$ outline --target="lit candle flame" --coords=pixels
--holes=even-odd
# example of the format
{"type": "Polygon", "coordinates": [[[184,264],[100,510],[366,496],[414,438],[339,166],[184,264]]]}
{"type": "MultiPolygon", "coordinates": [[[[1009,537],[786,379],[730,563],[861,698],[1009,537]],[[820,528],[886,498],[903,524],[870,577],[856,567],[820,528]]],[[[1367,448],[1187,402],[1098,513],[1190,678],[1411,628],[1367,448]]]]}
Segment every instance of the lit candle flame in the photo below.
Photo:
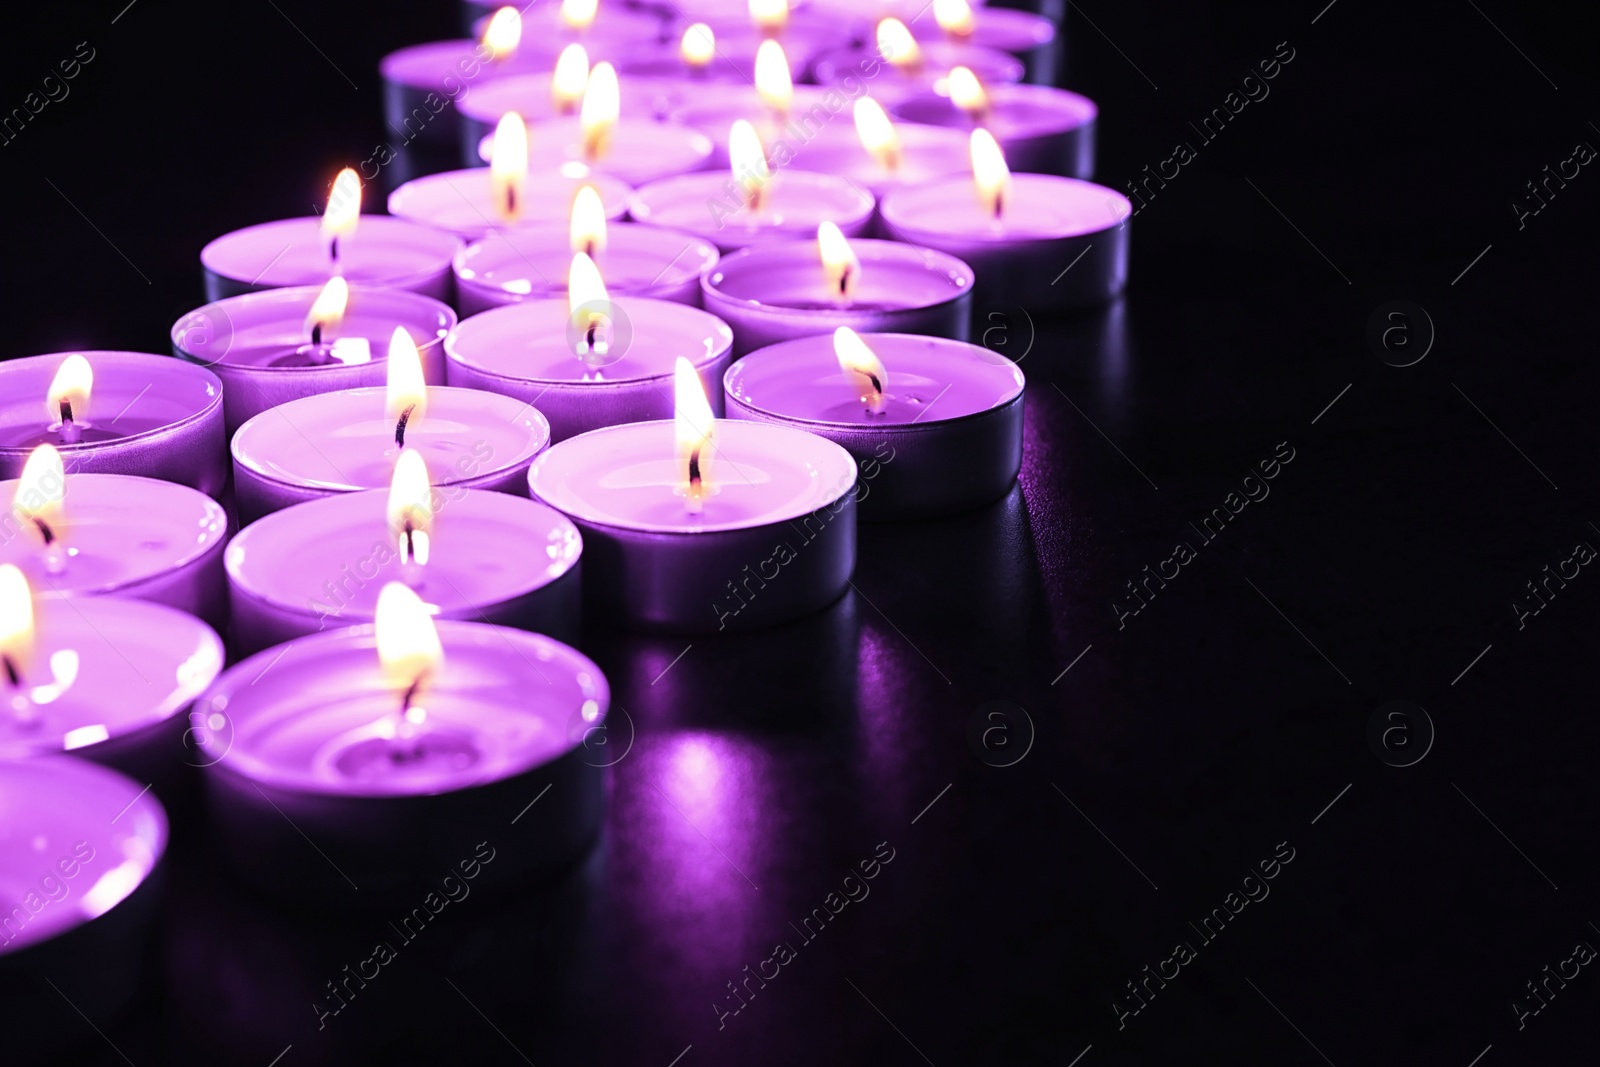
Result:
{"type": "Polygon", "coordinates": [[[913,71],[920,67],[922,60],[919,46],[906,25],[897,18],[890,17],[879,21],[876,30],[876,40],[878,49],[883,58],[898,69],[904,71],[913,71]]]}
{"type": "Polygon", "coordinates": [[[402,719],[414,723],[423,719],[422,709],[412,707],[429,676],[443,660],[442,645],[428,607],[414,591],[403,583],[390,581],[380,590],[375,611],[375,640],[377,653],[386,680],[403,694],[400,711],[402,719]]]}
{"type": "Polygon", "coordinates": [[[789,16],[788,0],[748,0],[748,11],[752,24],[762,33],[772,35],[780,34],[786,27],[789,16]]]}
{"type": "Polygon", "coordinates": [[[323,287],[311,305],[305,324],[313,345],[323,345],[323,334],[337,329],[342,320],[348,304],[349,292],[348,284],[342,276],[334,275],[323,287]]]}
{"type": "Polygon", "coordinates": [[[847,299],[852,296],[858,284],[861,271],[859,259],[840,229],[832,221],[823,221],[818,228],[818,247],[830,294],[840,299],[847,299]]]}
{"type": "Polygon", "coordinates": [[[965,39],[973,33],[975,26],[975,17],[968,0],[933,0],[933,10],[936,21],[946,34],[956,39],[965,39]]]}
{"type": "Polygon", "coordinates": [[[62,442],[66,444],[79,443],[82,427],[87,424],[87,414],[93,386],[93,370],[87,359],[82,354],[74,353],[65,358],[58,368],[48,388],[46,410],[49,425],[58,426],[62,442]]]}
{"type": "Polygon", "coordinates": [[[857,333],[848,327],[838,327],[834,334],[834,348],[836,356],[848,382],[856,389],[861,400],[872,414],[882,414],[888,382],[886,369],[875,353],[866,344],[857,333]]]}
{"type": "Polygon", "coordinates": [[[569,270],[568,293],[570,322],[574,338],[574,354],[584,362],[596,367],[608,361],[612,340],[611,302],[599,270],[592,258],[583,251],[574,254],[569,270]]]}
{"type": "Polygon", "coordinates": [[[596,259],[605,249],[608,237],[608,229],[604,206],[597,190],[591,185],[584,185],[578,189],[573,202],[570,219],[570,247],[573,252],[582,252],[596,259]]]}
{"type": "Polygon", "coordinates": [[[715,419],[700,378],[690,361],[680,355],[675,362],[674,378],[675,410],[674,422],[678,469],[681,476],[686,509],[690,514],[701,514],[704,499],[714,491],[710,479],[710,462],[715,430],[715,419]]]}
{"type": "Polygon", "coordinates": [[[710,26],[704,23],[694,23],[685,30],[680,43],[680,54],[684,63],[694,71],[704,70],[710,63],[714,55],[716,46],[714,33],[710,26]]]}
{"type": "Polygon", "coordinates": [[[490,174],[494,202],[502,220],[509,222],[515,222],[523,213],[523,191],[528,171],[528,137],[526,125],[521,115],[515,112],[508,112],[499,120],[491,149],[490,174]]]}
{"type": "Polygon", "coordinates": [[[729,145],[730,164],[734,180],[743,191],[747,206],[751,212],[759,212],[762,206],[766,187],[772,176],[765,157],[764,149],[752,124],[742,119],[734,122],[730,130],[729,145]]]}
{"type": "Polygon", "coordinates": [[[362,184],[356,170],[344,167],[337,175],[331,188],[327,206],[321,218],[320,231],[328,245],[330,259],[337,268],[341,239],[354,235],[360,218],[362,184]]]}
{"type": "Polygon", "coordinates": [[[893,171],[899,167],[902,158],[899,137],[893,124],[880,104],[870,97],[862,96],[855,102],[853,110],[854,120],[859,139],[867,151],[887,170],[893,171]]]}
{"type": "Polygon", "coordinates": [[[60,454],[52,445],[46,443],[35,447],[24,464],[12,503],[12,512],[19,520],[32,528],[46,550],[47,557],[58,556],[65,529],[64,499],[66,491],[64,463],[60,454]]]}
{"type": "Polygon", "coordinates": [[[10,564],[0,565],[0,678],[15,689],[23,686],[23,674],[33,653],[35,631],[33,595],[26,578],[17,566],[10,564]]]}
{"type": "Polygon", "coordinates": [[[951,101],[958,108],[966,112],[975,121],[982,121],[986,115],[989,107],[987,93],[973,72],[968,67],[958,66],[952,69],[948,77],[948,89],[951,101]]]}
{"type": "Polygon", "coordinates": [[[581,33],[587,30],[593,23],[597,14],[598,0],[562,0],[560,14],[563,24],[571,31],[581,33]]]}
{"type": "Polygon", "coordinates": [[[397,327],[392,334],[388,350],[388,364],[386,370],[386,417],[396,423],[395,442],[398,447],[404,448],[406,431],[420,423],[426,411],[428,398],[420,354],[413,340],[403,327],[397,327]]]}
{"type": "Polygon", "coordinates": [[[390,529],[395,536],[402,568],[411,563],[422,567],[428,563],[430,536],[434,518],[431,481],[422,455],[414,449],[406,448],[400,454],[396,463],[387,504],[387,518],[390,529]]]}
{"type": "Polygon", "coordinates": [[[482,44],[489,49],[491,60],[501,60],[514,53],[519,46],[522,34],[522,20],[520,12],[514,7],[508,6],[497,10],[490,19],[484,31],[482,44]]]}
{"type": "Polygon", "coordinates": [[[979,201],[986,213],[998,219],[1003,213],[1011,182],[1010,172],[1000,147],[990,132],[982,128],[971,131],[970,150],[976,189],[979,201]]]}
{"type": "Polygon", "coordinates": [[[551,92],[555,110],[561,114],[570,114],[577,110],[584,97],[589,76],[590,67],[588,55],[581,44],[573,43],[566,46],[559,55],[552,75],[551,92]]]}
{"type": "Polygon", "coordinates": [[[781,116],[786,116],[792,107],[794,94],[791,74],[788,62],[782,47],[776,40],[764,40],[758,47],[754,67],[754,77],[758,94],[769,109],[781,116]]]}
{"type": "Polygon", "coordinates": [[[589,160],[596,160],[608,150],[612,133],[620,114],[620,89],[617,74],[612,64],[608,62],[597,63],[589,74],[581,108],[580,121],[584,151],[589,160]]]}

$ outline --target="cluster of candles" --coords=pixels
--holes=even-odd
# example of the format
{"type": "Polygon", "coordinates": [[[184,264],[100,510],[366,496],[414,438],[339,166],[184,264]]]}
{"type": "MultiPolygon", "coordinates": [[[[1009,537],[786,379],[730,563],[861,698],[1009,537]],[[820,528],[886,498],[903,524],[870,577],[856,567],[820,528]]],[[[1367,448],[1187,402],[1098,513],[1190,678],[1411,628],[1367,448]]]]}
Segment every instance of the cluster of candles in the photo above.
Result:
{"type": "Polygon", "coordinates": [[[514,811],[554,782],[561,787],[517,823],[521,875],[532,878],[584,849],[601,821],[602,771],[584,760],[584,738],[604,725],[610,695],[602,671],[576,648],[579,617],[652,632],[707,633],[791,621],[841,597],[853,573],[857,521],[918,521],[978,507],[1006,494],[1021,466],[1023,375],[1012,362],[968,341],[975,292],[1047,310],[1092,306],[1116,295],[1126,279],[1129,202],[1091,181],[1095,104],[1047,83],[1057,51],[1049,19],[949,0],[863,24],[855,5],[752,0],[743,19],[712,0],[668,4],[672,13],[593,0],[545,0],[525,10],[482,11],[478,37],[411,47],[383,61],[389,124],[462,149],[466,168],[408,180],[388,196],[388,216],[361,214],[366,174],[341,171],[320,217],[269,222],[217,238],[200,253],[208,302],[173,325],[171,357],[110,350],[44,355],[0,363],[0,744],[0,957],[48,951],[64,931],[94,922],[142,889],[166,846],[162,797],[198,765],[230,860],[260,885],[296,896],[313,891],[305,838],[323,842],[351,882],[403,892],[419,875],[414,859],[468,840],[491,801],[514,811]],[[46,910],[25,883],[87,840],[76,894],[46,910]]]}

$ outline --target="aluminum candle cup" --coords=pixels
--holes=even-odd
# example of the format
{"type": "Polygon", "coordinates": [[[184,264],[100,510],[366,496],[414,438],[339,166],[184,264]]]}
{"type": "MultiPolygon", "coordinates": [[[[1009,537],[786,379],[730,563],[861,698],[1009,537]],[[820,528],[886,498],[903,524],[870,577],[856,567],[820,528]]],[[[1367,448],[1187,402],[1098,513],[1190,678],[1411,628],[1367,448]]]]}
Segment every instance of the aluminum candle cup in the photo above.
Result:
{"type": "Polygon", "coordinates": [[[325,330],[326,353],[312,353],[306,321],[321,288],[305,286],[250,293],[217,301],[184,315],[170,331],[175,356],[210,368],[223,381],[227,432],[230,437],[250,418],[281,403],[329,391],[385,383],[388,345],[395,327],[404,327],[419,349],[427,382],[443,383],[441,340],[457,320],[453,310],[436,300],[403,290],[381,290],[351,287],[348,306],[338,324],[325,330]]]}
{"type": "Polygon", "coordinates": [[[1024,74],[1024,63],[1007,53],[969,44],[933,40],[919,46],[922,62],[913,67],[902,67],[883,61],[875,43],[824,52],[813,61],[810,71],[811,80],[820,85],[848,88],[858,79],[864,66],[881,64],[879,71],[866,85],[866,93],[886,105],[935,90],[945,83],[951,70],[958,65],[968,67],[985,86],[1019,82],[1024,74]]]}
{"type": "Polygon", "coordinates": [[[387,490],[350,493],[308,501],[265,516],[234,537],[226,552],[234,647],[244,656],[307,634],[374,620],[379,589],[388,581],[405,581],[436,609],[437,618],[487,622],[576,641],[581,607],[579,568],[582,543],[576,527],[558,512],[532,501],[507,494],[447,486],[433,491],[434,526],[427,565],[408,572],[396,553],[397,534],[386,519],[387,490]]]}
{"type": "Polygon", "coordinates": [[[226,652],[216,632],[194,616],[159,604],[117,597],[72,598],[49,595],[34,598],[34,650],[18,665],[19,685],[0,684],[5,703],[0,710],[0,761],[32,759],[69,752],[133,775],[143,785],[169,778],[184,762],[195,763],[189,719],[184,713],[221,670],[226,652]]]}
{"type": "Polygon", "coordinates": [[[604,763],[584,746],[593,731],[603,730],[610,699],[605,677],[592,662],[571,648],[541,635],[478,623],[444,620],[435,624],[444,659],[432,668],[412,710],[426,713],[397,727],[404,698],[379,664],[374,626],[359,626],[303,637],[248,658],[224,673],[196,705],[196,715],[225,715],[231,729],[203,737],[208,805],[229,862],[252,883],[278,895],[315,901],[320,906],[416,905],[437,889],[440,872],[477,874],[479,863],[493,863],[493,891],[505,890],[553,872],[581,856],[599,830],[604,808],[604,763]],[[305,844],[308,837],[337,862],[337,869],[305,844]]]}
{"type": "Polygon", "coordinates": [[[241,229],[213,240],[200,252],[207,298],[210,302],[256,290],[301,286],[322,286],[335,272],[358,286],[404,289],[446,302],[452,298],[450,264],[462,242],[431,227],[386,216],[362,216],[355,234],[341,238],[338,262],[330,260],[319,217],[278,220],[241,229]]]}
{"type": "Polygon", "coordinates": [[[875,206],[874,197],[839,176],[783,168],[767,182],[760,210],[753,210],[727,188],[732,179],[724,172],[707,172],[660,180],[638,190],[630,202],[630,213],[637,222],[694,233],[711,241],[725,253],[766,241],[812,236],[822,221],[833,221],[847,238],[862,235],[871,221],[875,206]]]}
{"type": "Polygon", "coordinates": [[[979,122],[952,103],[948,96],[931,93],[913,96],[887,106],[892,116],[903,120],[968,130],[979,125],[989,130],[999,142],[1013,171],[1087,178],[1094,174],[1094,140],[1098,109],[1092,100],[1068,91],[1040,85],[995,85],[987,87],[988,110],[979,122]]]}
{"type": "Polygon", "coordinates": [[[965,33],[948,32],[940,26],[931,4],[907,16],[909,29],[919,41],[947,41],[974,45],[1011,54],[1023,62],[1026,82],[1052,86],[1056,80],[1057,29],[1054,22],[1040,14],[1003,7],[972,5],[972,21],[970,31],[965,33]]]}
{"type": "MultiPolygon", "coordinates": [[[[625,298],[608,302],[607,312],[614,322],[611,348],[603,363],[587,363],[574,352],[577,339],[567,299],[530,301],[488,311],[463,321],[446,341],[447,373],[450,384],[499,393],[536,407],[549,421],[551,442],[558,442],[600,427],[672,417],[673,409],[673,373],[676,358],[690,358],[709,396],[716,398],[722,375],[731,360],[732,330],[714,315],[686,305],[647,298],[625,298]]],[[[721,413],[719,397],[713,413],[721,413]]]]}
{"type": "Polygon", "coordinates": [[[17,491],[25,484],[18,480],[0,482],[0,504],[9,510],[0,517],[7,531],[20,531],[0,543],[0,562],[18,565],[36,592],[61,594],[76,598],[117,595],[168,605],[220,626],[227,620],[222,555],[227,534],[227,515],[216,501],[188,487],[158,480],[123,475],[73,474],[66,477],[60,518],[52,518],[53,543],[47,547],[26,518],[17,491]]]}
{"type": "Polygon", "coordinates": [[[680,484],[684,479],[675,460],[675,421],[638,423],[595,430],[555,445],[529,469],[532,495],[569,515],[585,537],[585,602],[596,617],[648,632],[705,633],[753,628],[791,620],[820,609],[844,594],[855,564],[857,464],[843,448],[816,435],[782,426],[718,419],[710,454],[716,490],[698,515],[688,512],[680,484]]]}
{"type": "MultiPolygon", "coordinates": [[[[240,523],[248,524],[271,512],[314,498],[390,486],[397,454],[395,422],[385,416],[385,387],[368,387],[306,397],[257,416],[240,429],[231,442],[240,523]]],[[[544,416],[524,402],[476,390],[429,386],[426,417],[406,430],[405,446],[420,451],[436,488],[461,487],[525,494],[524,470],[549,441],[549,428],[544,416]]]]}
{"type": "Polygon", "coordinates": [[[896,238],[956,255],[970,264],[977,278],[976,300],[1019,304],[1036,312],[1079,309],[1105,303],[1123,289],[1127,277],[1131,203],[1117,191],[1092,183],[1053,175],[1013,174],[1003,214],[998,220],[980,206],[971,178],[945,178],[925,185],[894,190],[883,199],[882,219],[896,238]]]}
{"type": "MultiPolygon", "coordinates": [[[[530,171],[582,176],[593,173],[608,175],[631,186],[706,168],[714,147],[710,139],[695,129],[648,119],[622,119],[615,123],[609,136],[609,148],[593,158],[586,152],[581,121],[573,118],[552,118],[528,125],[530,171]]],[[[480,142],[478,157],[485,163],[491,158],[492,133],[480,142]]]]}
{"type": "Polygon", "coordinates": [[[788,339],[831,333],[837,327],[848,326],[859,331],[922,333],[963,340],[969,337],[973,272],[964,262],[946,254],[891,241],[859,240],[849,243],[860,264],[860,278],[849,298],[838,297],[836,283],[831,285],[814,241],[775,242],[731,253],[701,278],[705,307],[733,327],[735,357],[788,339]]]}
{"type": "Polygon", "coordinates": [[[798,148],[792,164],[802,169],[843,177],[880,198],[892,189],[904,185],[915,185],[952,174],[971,173],[969,134],[955,129],[911,123],[899,123],[894,128],[899,144],[899,159],[891,168],[864,147],[858,138],[819,137],[798,148]]]}
{"type": "Polygon", "coordinates": [[[46,442],[58,448],[68,473],[127,474],[159,479],[185,485],[217,498],[227,486],[226,442],[222,381],[211,371],[164,356],[141,353],[91,350],[78,353],[89,362],[94,378],[88,410],[74,416],[82,431],[78,443],[64,441],[59,415],[50,420],[46,400],[52,382],[69,352],[0,361],[0,478],[18,478],[32,449],[46,442]]]}
{"type": "MultiPolygon", "coordinates": [[[[543,226],[496,233],[470,245],[457,255],[454,268],[459,305],[464,316],[473,316],[490,308],[527,301],[565,297],[572,254],[568,226],[543,226]]],[[[701,303],[700,274],[718,261],[717,246],[701,237],[669,229],[623,223],[608,225],[605,247],[594,256],[610,294],[649,297],[698,307],[701,303]]]]}
{"type": "Polygon", "coordinates": [[[404,183],[388,197],[389,213],[423,223],[473,242],[491,233],[529,225],[561,223],[567,219],[576,193],[583,185],[592,185],[600,195],[607,219],[619,219],[627,209],[630,186],[603,173],[571,176],[560,174],[530,174],[523,185],[521,214],[514,220],[503,220],[495,203],[488,166],[430,174],[404,183]]]}
{"type": "Polygon", "coordinates": [[[735,364],[724,379],[729,418],[755,420],[808,430],[843,445],[859,463],[861,483],[857,498],[861,519],[876,521],[929,518],[968,510],[1002,497],[1016,480],[1022,458],[1024,377],[1015,364],[981,347],[947,339],[902,334],[862,334],[861,338],[887,369],[887,390],[881,413],[873,413],[841,370],[831,336],[803,338],[766,347],[735,364]]]}
{"type": "Polygon", "coordinates": [[[140,783],[85,761],[58,757],[0,765],[0,900],[7,911],[0,932],[0,1017],[10,1061],[36,1062],[57,1058],[75,1043],[67,1035],[82,1034],[84,1042],[99,1040],[83,1024],[85,1016],[106,1023],[131,1001],[138,988],[145,945],[156,916],[161,884],[159,865],[168,841],[168,822],[161,805],[140,783]]]}

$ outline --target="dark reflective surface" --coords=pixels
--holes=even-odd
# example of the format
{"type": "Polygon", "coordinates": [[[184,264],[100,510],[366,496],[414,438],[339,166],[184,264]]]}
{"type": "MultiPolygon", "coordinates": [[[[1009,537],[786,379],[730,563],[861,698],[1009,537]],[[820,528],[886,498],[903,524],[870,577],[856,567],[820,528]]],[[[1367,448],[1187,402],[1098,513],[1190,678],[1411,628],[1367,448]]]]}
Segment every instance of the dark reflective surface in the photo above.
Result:
{"type": "MultiPolygon", "coordinates": [[[[1332,6],[1106,4],[1069,12],[1069,84],[1101,102],[1101,181],[1121,188],[1190,143],[1195,153],[1136,216],[1130,293],[1103,313],[1060,323],[1043,308],[980,308],[973,333],[1028,374],[1026,452],[1019,488],[991,508],[931,524],[862,527],[855,587],[828,611],[780,629],[725,639],[650,639],[592,630],[585,643],[615,685],[610,818],[586,865],[540,894],[452,902],[318,1030],[330,983],[370,957],[398,914],[338,917],[268,904],[218,870],[199,833],[176,841],[160,946],[133,1012],[61,1035],[73,1063],[381,1063],[700,1063],[1473,1063],[1589,1063],[1597,977],[1563,962],[1596,931],[1593,657],[1600,586],[1573,546],[1598,545],[1591,315],[1597,179],[1586,165],[1536,203],[1525,186],[1600,138],[1584,27],[1503,4],[1394,8],[1343,0],[1332,6]],[[1281,47],[1295,56],[1210,142],[1193,129],[1281,47]],[[1371,318],[1396,299],[1426,310],[1402,320],[1371,318]]],[[[52,11],[12,29],[2,86],[10,107],[87,37],[97,55],[0,155],[9,192],[6,356],[90,346],[161,349],[169,323],[201,302],[198,248],[228,228],[310,210],[336,167],[366,158],[382,137],[376,63],[385,50],[453,32],[453,4],[211,5],[142,2],[52,11]]]]}

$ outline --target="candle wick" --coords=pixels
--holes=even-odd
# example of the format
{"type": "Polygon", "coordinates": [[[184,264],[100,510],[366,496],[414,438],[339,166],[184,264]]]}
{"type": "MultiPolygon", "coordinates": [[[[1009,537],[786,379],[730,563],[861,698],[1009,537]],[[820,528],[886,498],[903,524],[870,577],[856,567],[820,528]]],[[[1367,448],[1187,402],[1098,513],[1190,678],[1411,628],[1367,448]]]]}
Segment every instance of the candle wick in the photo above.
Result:
{"type": "Polygon", "coordinates": [[[505,214],[507,218],[515,219],[518,215],[517,196],[517,192],[515,186],[508,182],[505,188],[505,214]]]}
{"type": "Polygon", "coordinates": [[[400,710],[402,719],[410,709],[426,678],[428,672],[423,672],[417,676],[403,694],[400,710]]]}
{"type": "Polygon", "coordinates": [[[846,265],[841,273],[839,281],[839,296],[845,296],[849,295],[850,290],[853,279],[853,272],[850,266],[846,265]]]}
{"type": "Polygon", "coordinates": [[[33,522],[38,529],[45,545],[48,546],[54,543],[56,536],[51,526],[42,519],[35,516],[29,519],[33,522]]]}
{"type": "Polygon", "coordinates": [[[331,239],[330,246],[330,258],[333,263],[337,265],[339,258],[339,243],[340,239],[338,235],[334,235],[331,239]]]}
{"type": "Polygon", "coordinates": [[[322,324],[319,322],[313,324],[311,331],[311,346],[319,346],[322,342],[322,324]]]}
{"type": "Polygon", "coordinates": [[[81,429],[76,425],[70,399],[64,398],[59,401],[59,409],[61,421],[60,436],[61,441],[66,444],[75,444],[81,440],[81,429]]]}
{"type": "Polygon", "coordinates": [[[700,447],[691,451],[688,460],[689,499],[691,503],[697,506],[703,495],[703,479],[700,464],[700,447]]]}
{"type": "Polygon", "coordinates": [[[415,541],[416,528],[408,514],[403,527],[403,545],[402,564],[418,565],[415,541]]]}
{"type": "Polygon", "coordinates": [[[8,654],[0,654],[0,662],[3,666],[9,684],[15,688],[20,688],[22,684],[21,672],[15,660],[8,654]]]}
{"type": "Polygon", "coordinates": [[[401,413],[397,422],[394,439],[397,446],[403,448],[405,432],[409,419],[414,411],[416,404],[407,406],[401,413]]]}
{"type": "Polygon", "coordinates": [[[1004,207],[1004,195],[1003,191],[997,191],[994,199],[993,208],[993,218],[997,221],[1001,219],[1004,207]]]}

